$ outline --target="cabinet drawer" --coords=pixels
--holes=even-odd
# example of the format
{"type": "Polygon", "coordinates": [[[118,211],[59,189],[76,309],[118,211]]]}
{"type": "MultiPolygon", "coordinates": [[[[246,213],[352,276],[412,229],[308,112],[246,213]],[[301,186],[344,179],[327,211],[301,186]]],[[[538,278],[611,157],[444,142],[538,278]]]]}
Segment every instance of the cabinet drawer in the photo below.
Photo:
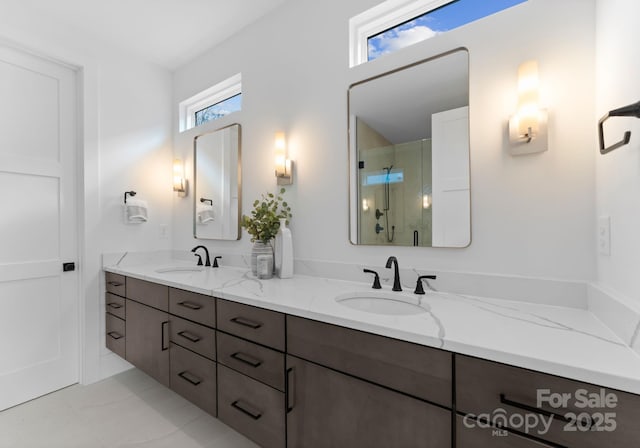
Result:
{"type": "Polygon", "coordinates": [[[215,360],[215,330],[193,322],[172,315],[169,317],[170,335],[170,341],[183,347],[193,351],[209,359],[215,360]]]}
{"type": "Polygon", "coordinates": [[[219,299],[217,301],[217,328],[224,331],[243,338],[283,351],[285,346],[285,337],[284,314],[264,309],[219,299]]]}
{"type": "Polygon", "coordinates": [[[522,437],[504,430],[494,428],[480,427],[474,420],[457,415],[456,430],[456,448],[485,448],[489,447],[494,448],[553,448],[554,446],[546,444],[522,437]]]}
{"type": "Polygon", "coordinates": [[[171,344],[170,353],[170,362],[171,368],[170,385],[171,389],[210,414],[216,416],[216,363],[174,344],[171,344]]]}
{"type": "Polygon", "coordinates": [[[409,396],[291,356],[287,356],[288,384],[287,413],[287,447],[293,448],[452,448],[452,416],[450,411],[409,396]]]}
{"type": "Polygon", "coordinates": [[[219,332],[217,335],[217,350],[218,362],[223,364],[282,391],[284,391],[284,355],[274,350],[219,332]]]}
{"type": "Polygon", "coordinates": [[[169,313],[215,328],[215,300],[213,297],[174,288],[169,288],[169,313]]]}
{"type": "Polygon", "coordinates": [[[108,272],[105,272],[106,287],[106,291],[120,296],[125,296],[126,288],[126,280],[125,276],[108,272]]]}
{"type": "Polygon", "coordinates": [[[119,318],[109,314],[106,314],[106,347],[121,357],[125,359],[125,352],[126,342],[125,321],[119,318]]]}
{"type": "Polygon", "coordinates": [[[122,319],[126,319],[126,313],[125,298],[115,295],[111,293],[106,293],[105,300],[106,312],[122,319]]]}
{"type": "Polygon", "coordinates": [[[456,396],[457,410],[462,413],[477,415],[484,412],[503,426],[550,442],[569,447],[589,448],[634,446],[640,438],[640,397],[635,395],[551,375],[456,354],[456,396]],[[610,395],[616,398],[615,406],[609,405],[601,398],[610,395]],[[545,397],[562,398],[562,393],[566,399],[565,403],[545,399],[545,397]],[[521,420],[532,422],[527,429],[521,420]],[[592,398],[598,401],[586,402],[585,398],[592,398]],[[551,420],[548,430],[543,425],[551,420]],[[593,423],[589,424],[589,416],[593,416],[593,423]]]}
{"type": "Polygon", "coordinates": [[[164,311],[168,311],[168,292],[169,288],[166,286],[150,282],[129,277],[126,277],[126,297],[151,307],[164,311]]]}
{"type": "Polygon", "coordinates": [[[451,353],[403,341],[292,316],[287,316],[287,349],[288,353],[417,397],[451,408],[452,391],[452,357],[451,353]]]}
{"type": "Polygon", "coordinates": [[[219,364],[218,369],[218,418],[225,423],[252,440],[264,448],[285,448],[285,399],[283,393],[219,364]]]}

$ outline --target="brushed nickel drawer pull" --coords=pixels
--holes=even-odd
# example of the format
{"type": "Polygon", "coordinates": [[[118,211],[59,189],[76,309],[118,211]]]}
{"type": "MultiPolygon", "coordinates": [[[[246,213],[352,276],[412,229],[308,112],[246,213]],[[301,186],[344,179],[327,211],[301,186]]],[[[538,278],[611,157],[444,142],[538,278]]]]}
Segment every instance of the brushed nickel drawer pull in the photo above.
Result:
{"type": "Polygon", "coordinates": [[[117,287],[123,286],[123,283],[118,282],[114,281],[110,281],[106,283],[110,285],[112,286],[117,287]]]}
{"type": "Polygon", "coordinates": [[[200,337],[196,335],[185,330],[177,333],[180,336],[194,343],[198,343],[201,339],[200,337]]]}
{"type": "Polygon", "coordinates": [[[238,316],[231,319],[229,320],[232,322],[242,326],[248,327],[252,329],[257,329],[263,326],[262,325],[262,324],[258,322],[242,317],[238,316]]]}
{"type": "Polygon", "coordinates": [[[114,309],[119,309],[123,307],[121,304],[115,303],[109,303],[106,305],[114,309]]]}
{"type": "Polygon", "coordinates": [[[253,408],[249,404],[245,403],[240,400],[237,400],[230,404],[233,407],[245,414],[256,420],[260,419],[262,417],[262,413],[261,413],[257,411],[253,411],[248,408],[253,408]]]}
{"type": "Polygon", "coordinates": [[[183,371],[183,372],[178,373],[178,376],[195,386],[197,386],[203,381],[199,379],[199,378],[187,371],[183,371]]]}
{"type": "Polygon", "coordinates": [[[109,336],[116,340],[120,339],[124,336],[119,333],[115,331],[112,331],[107,333],[109,336]]]}
{"type": "Polygon", "coordinates": [[[247,354],[240,352],[236,352],[232,354],[231,353],[230,357],[235,359],[248,365],[255,368],[259,367],[262,363],[263,362],[259,359],[247,354]]]}
{"type": "MultiPolygon", "coordinates": [[[[573,421],[565,417],[565,415],[549,411],[536,407],[514,401],[508,399],[505,394],[500,394],[500,403],[517,408],[557,419],[565,423],[574,423],[573,421]]],[[[592,420],[577,420],[578,423],[588,430],[592,427],[592,420]]]]}
{"type": "Polygon", "coordinates": [[[202,306],[198,304],[193,303],[188,301],[181,301],[183,302],[178,302],[177,304],[183,307],[187,308],[191,310],[198,310],[202,308],[202,306]]]}

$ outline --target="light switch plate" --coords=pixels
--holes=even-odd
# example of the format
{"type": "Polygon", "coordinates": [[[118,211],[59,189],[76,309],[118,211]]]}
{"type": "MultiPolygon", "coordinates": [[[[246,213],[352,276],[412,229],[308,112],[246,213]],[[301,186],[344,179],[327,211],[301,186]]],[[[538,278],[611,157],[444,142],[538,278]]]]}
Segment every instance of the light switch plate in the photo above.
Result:
{"type": "Polygon", "coordinates": [[[168,239],[168,225],[164,224],[161,224],[159,227],[159,233],[160,239],[168,239]]]}
{"type": "Polygon", "coordinates": [[[601,216],[598,220],[598,230],[597,228],[598,235],[598,250],[599,254],[608,256],[611,255],[611,221],[609,216],[601,216]]]}

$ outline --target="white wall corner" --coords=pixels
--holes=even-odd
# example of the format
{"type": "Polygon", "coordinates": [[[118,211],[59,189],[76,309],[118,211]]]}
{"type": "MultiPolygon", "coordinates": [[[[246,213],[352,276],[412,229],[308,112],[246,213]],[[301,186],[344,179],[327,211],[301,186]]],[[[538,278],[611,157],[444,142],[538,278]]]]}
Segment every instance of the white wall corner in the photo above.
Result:
{"type": "Polygon", "coordinates": [[[640,354],[640,307],[631,300],[604,286],[590,282],[587,289],[588,305],[588,309],[625,343],[640,354]]]}

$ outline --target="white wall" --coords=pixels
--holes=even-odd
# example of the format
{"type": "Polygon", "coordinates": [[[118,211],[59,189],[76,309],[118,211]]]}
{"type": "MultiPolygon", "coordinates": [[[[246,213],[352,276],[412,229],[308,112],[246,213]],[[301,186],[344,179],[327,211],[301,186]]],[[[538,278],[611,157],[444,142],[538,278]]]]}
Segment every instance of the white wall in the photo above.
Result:
{"type": "MultiPolygon", "coordinates": [[[[607,146],[620,140],[627,129],[632,132],[630,144],[605,155],[597,155],[597,217],[609,216],[611,220],[611,256],[599,254],[597,260],[598,285],[612,291],[619,298],[640,309],[640,215],[640,120],[633,118],[613,118],[605,123],[605,142],[607,146]]],[[[640,39],[637,19],[640,15],[640,3],[636,0],[597,0],[597,97],[596,118],[603,116],[607,111],[633,103],[640,99],[640,62],[637,43],[640,39]]]]}
{"type": "Polygon", "coordinates": [[[78,68],[82,97],[80,132],[84,178],[79,188],[84,196],[84,210],[81,217],[85,243],[79,258],[82,277],[81,306],[85,321],[80,340],[83,347],[83,382],[90,382],[109,375],[127,365],[104,348],[104,300],[101,261],[101,253],[122,250],[170,249],[171,197],[171,74],[165,70],[128,55],[122,51],[92,40],[74,30],[55,23],[43,16],[39,16],[18,3],[12,5],[4,4],[0,20],[0,40],[71,65],[78,68]],[[138,198],[149,200],[150,222],[137,227],[124,225],[122,218],[121,205],[123,192],[131,189],[138,191],[138,198]],[[163,240],[159,233],[159,224],[167,224],[169,236],[163,240]]]}
{"type": "MultiPolygon", "coordinates": [[[[174,152],[191,160],[193,135],[236,121],[243,125],[243,213],[249,213],[252,200],[267,190],[276,190],[273,172],[273,132],[280,130],[287,131],[291,156],[296,162],[296,181],[286,194],[293,205],[292,231],[296,258],[382,265],[390,254],[398,256],[402,267],[410,267],[584,280],[595,278],[594,138],[594,46],[595,0],[534,0],[359,67],[348,69],[348,19],[376,4],[379,0],[327,1],[298,0],[289,2],[225,42],[176,71],[174,75],[174,152]],[[355,247],[348,243],[347,87],[356,80],[461,46],[470,49],[470,80],[472,244],[464,249],[355,247]],[[549,152],[516,158],[507,154],[506,122],[515,109],[517,65],[533,57],[539,61],[543,98],[550,111],[549,152]],[[203,128],[178,134],[177,103],[239,71],[243,76],[243,111],[203,128]]],[[[174,249],[187,249],[194,246],[190,199],[174,199],[174,249]]],[[[207,242],[215,253],[250,253],[250,243],[246,233],[240,242],[207,242]]]]}

